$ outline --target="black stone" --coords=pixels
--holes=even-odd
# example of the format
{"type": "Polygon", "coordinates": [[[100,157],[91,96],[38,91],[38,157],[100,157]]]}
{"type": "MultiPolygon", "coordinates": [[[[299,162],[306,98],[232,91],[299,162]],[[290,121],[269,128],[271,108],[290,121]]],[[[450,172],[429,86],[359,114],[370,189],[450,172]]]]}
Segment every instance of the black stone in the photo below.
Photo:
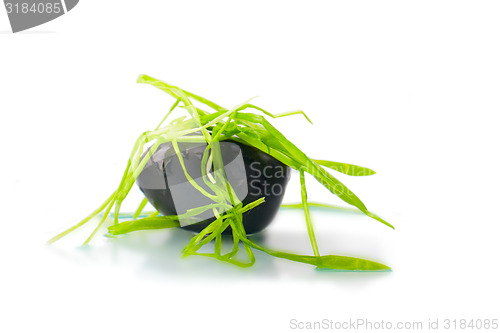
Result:
{"type": "MultiPolygon", "coordinates": [[[[231,140],[220,141],[220,149],[227,179],[236,192],[243,206],[264,196],[265,202],[247,212],[243,213],[243,224],[247,234],[252,234],[261,231],[269,225],[279,210],[290,175],[290,168],[273,157],[253,147],[231,140]],[[244,163],[244,168],[241,164],[241,157],[244,163]]],[[[137,184],[148,200],[162,215],[176,215],[183,214],[188,208],[195,208],[212,202],[189,183],[181,167],[180,162],[172,147],[171,143],[163,143],[148,161],[137,179],[137,184]]],[[[206,144],[178,143],[188,174],[202,187],[210,193],[214,193],[201,180],[201,163],[206,144]]],[[[200,222],[186,225],[180,228],[195,232],[199,232],[215,220],[212,213],[208,211],[209,216],[203,214],[197,217],[200,222]]],[[[230,234],[232,228],[228,227],[223,234],[230,234]]]]}

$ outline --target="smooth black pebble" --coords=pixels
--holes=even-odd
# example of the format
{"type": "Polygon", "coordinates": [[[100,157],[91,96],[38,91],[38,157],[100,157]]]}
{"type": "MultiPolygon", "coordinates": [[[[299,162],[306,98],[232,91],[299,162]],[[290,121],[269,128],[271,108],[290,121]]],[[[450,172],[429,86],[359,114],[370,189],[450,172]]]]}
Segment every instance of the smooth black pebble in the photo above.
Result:
{"type": "MultiPolygon", "coordinates": [[[[247,234],[257,233],[267,227],[272,221],[280,207],[290,175],[290,168],[273,157],[253,147],[231,140],[220,141],[220,148],[227,179],[244,205],[265,196],[265,202],[243,214],[243,224],[247,234]]],[[[148,161],[137,179],[137,184],[148,200],[162,215],[177,215],[185,213],[188,209],[214,203],[201,193],[189,183],[172,146],[170,142],[160,145],[148,161]]],[[[201,164],[206,145],[198,143],[178,143],[188,174],[202,187],[210,193],[214,194],[201,179],[201,164]]],[[[186,225],[180,228],[195,232],[199,232],[215,220],[212,212],[208,211],[198,216],[200,222],[186,225]]],[[[231,228],[229,227],[222,233],[231,235],[231,228]]]]}

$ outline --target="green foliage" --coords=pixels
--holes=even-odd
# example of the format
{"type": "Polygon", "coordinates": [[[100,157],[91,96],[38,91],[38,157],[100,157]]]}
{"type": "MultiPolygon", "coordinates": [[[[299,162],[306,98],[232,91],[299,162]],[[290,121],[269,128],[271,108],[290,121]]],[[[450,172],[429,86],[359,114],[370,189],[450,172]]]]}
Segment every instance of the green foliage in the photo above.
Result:
{"type": "Polygon", "coordinates": [[[326,188],[348,204],[370,217],[392,228],[390,224],[367,210],[359,198],[342,183],[322,167],[326,167],[351,176],[366,176],[376,173],[370,169],[350,164],[308,158],[306,154],[291,142],[263,116],[276,118],[293,115],[302,115],[311,122],[305,113],[300,110],[275,115],[247,101],[229,110],[204,98],[148,76],[143,75],[138,78],[138,83],[146,83],[154,86],[175,98],[175,102],[167,114],[154,130],[144,132],[137,140],[133,148],[121,181],[115,192],[93,213],[76,225],[49,240],[52,243],[88,222],[94,217],[101,214],[101,220],[84,244],[88,243],[103,225],[114,206],[113,224],[107,229],[112,236],[140,230],[173,228],[180,226],[180,219],[190,219],[206,210],[212,210],[217,219],[192,238],[183,251],[183,256],[198,255],[211,257],[243,267],[252,266],[255,261],[252,248],[276,257],[313,265],[319,268],[341,270],[370,271],[389,270],[387,266],[367,260],[343,256],[327,255],[320,255],[308,206],[325,208],[342,209],[333,205],[308,203],[305,181],[305,173],[309,173],[326,188]],[[303,208],[308,232],[311,241],[314,256],[300,255],[268,249],[248,239],[242,223],[242,214],[265,201],[263,197],[243,207],[237,198],[224,173],[223,164],[218,142],[228,138],[257,148],[300,172],[302,203],[295,205],[283,205],[289,208],[303,208]],[[211,200],[212,204],[192,209],[180,216],[159,216],[159,212],[151,212],[145,218],[142,212],[147,202],[146,198],[141,202],[136,212],[129,216],[130,220],[119,223],[121,204],[131,189],[146,163],[159,145],[166,142],[171,142],[187,179],[195,188],[211,200]],[[202,161],[201,171],[203,180],[213,193],[209,193],[201,187],[191,178],[186,169],[177,142],[205,142],[207,146],[202,161]],[[226,253],[222,252],[222,232],[229,227],[232,231],[233,249],[226,253]],[[190,114],[173,120],[167,125],[163,125],[166,120],[178,106],[190,114]],[[215,241],[215,250],[211,254],[198,251],[211,241],[215,241]],[[248,260],[235,259],[242,244],[248,260]],[[208,112],[195,106],[191,99],[203,104],[214,111],[208,112]],[[248,112],[249,108],[256,112],[248,112]]]}

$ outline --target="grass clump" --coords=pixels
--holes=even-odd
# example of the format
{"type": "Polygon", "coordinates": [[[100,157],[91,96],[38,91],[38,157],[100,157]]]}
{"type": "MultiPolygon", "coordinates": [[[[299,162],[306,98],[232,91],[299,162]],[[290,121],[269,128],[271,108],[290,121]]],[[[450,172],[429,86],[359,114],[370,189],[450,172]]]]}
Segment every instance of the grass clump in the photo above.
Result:
{"type": "Polygon", "coordinates": [[[312,159],[290,141],[268,121],[266,117],[276,118],[293,115],[301,115],[311,122],[303,111],[294,111],[275,115],[247,101],[230,109],[225,108],[204,98],[146,75],[140,75],[138,82],[152,85],[172,96],[176,100],[166,115],[154,130],[144,132],[137,140],[133,148],[119,186],[102,205],[79,223],[49,240],[52,243],[85,224],[95,217],[100,216],[99,222],[84,244],[89,243],[111,214],[114,222],[107,228],[110,235],[118,235],[140,230],[162,229],[180,227],[179,219],[190,219],[207,210],[212,210],[216,219],[198,234],[194,235],[183,250],[183,256],[198,255],[211,257],[243,267],[253,266],[255,259],[253,248],[276,257],[313,265],[319,268],[356,271],[378,271],[391,269],[383,264],[359,258],[331,255],[320,255],[314,232],[309,206],[330,209],[339,209],[339,207],[308,202],[305,180],[306,172],[311,175],[333,194],[337,196],[356,210],[392,228],[393,226],[368,210],[360,199],[342,183],[324,168],[328,168],[352,176],[367,176],[376,173],[370,169],[350,164],[312,159]],[[242,221],[242,214],[263,203],[264,197],[245,205],[239,201],[225,176],[219,141],[230,139],[256,148],[272,156],[300,173],[302,203],[283,205],[288,208],[301,208],[304,212],[306,224],[314,255],[300,255],[272,250],[256,243],[247,237],[242,221]],[[211,200],[211,204],[191,209],[182,215],[162,216],[156,211],[145,214],[143,210],[147,203],[147,198],[142,201],[135,213],[129,215],[120,213],[121,204],[131,189],[146,163],[159,145],[171,141],[186,177],[193,187],[211,200]],[[183,157],[178,147],[178,142],[198,142],[207,144],[202,161],[202,177],[204,182],[210,189],[212,194],[199,186],[189,175],[183,162],[183,157]],[[222,232],[229,227],[232,231],[233,248],[225,254],[222,250],[222,232]],[[167,126],[163,124],[176,108],[183,108],[189,115],[172,120],[167,126]],[[198,250],[211,241],[215,242],[214,253],[203,253],[198,250]],[[236,259],[236,255],[240,250],[240,244],[246,253],[247,260],[236,259]],[[192,102],[193,100],[205,105],[209,111],[196,107],[192,102]],[[128,217],[129,221],[119,222],[119,217],[128,217]]]}

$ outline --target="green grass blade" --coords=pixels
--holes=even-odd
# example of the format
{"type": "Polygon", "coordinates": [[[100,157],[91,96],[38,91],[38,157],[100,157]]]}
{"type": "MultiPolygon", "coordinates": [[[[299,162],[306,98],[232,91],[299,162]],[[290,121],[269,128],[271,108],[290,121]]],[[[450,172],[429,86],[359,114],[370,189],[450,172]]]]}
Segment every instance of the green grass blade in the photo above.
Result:
{"type": "Polygon", "coordinates": [[[300,171],[301,194],[302,200],[302,204],[304,212],[309,236],[313,250],[313,252],[315,256],[319,256],[319,251],[315,236],[311,218],[307,201],[307,194],[305,182],[305,178],[304,171],[300,171]]]}
{"type": "Polygon", "coordinates": [[[144,198],[136,211],[133,216],[133,219],[137,219],[140,215],[148,202],[147,198],[144,198]]]}
{"type": "Polygon", "coordinates": [[[144,230],[161,229],[179,227],[180,225],[177,216],[160,216],[158,217],[149,217],[141,219],[127,221],[109,226],[108,229],[109,233],[113,235],[126,234],[135,231],[144,230]]]}
{"type": "Polygon", "coordinates": [[[368,211],[364,212],[366,215],[380,222],[393,229],[395,229],[395,227],[391,224],[378,216],[373,213],[372,213],[368,211]]]}
{"type": "Polygon", "coordinates": [[[173,105],[169,111],[164,117],[160,123],[158,125],[155,130],[158,130],[164,122],[169,116],[178,105],[179,104],[181,100],[179,99],[177,99],[175,103],[173,105]]]}
{"type": "Polygon", "coordinates": [[[138,83],[145,83],[150,84],[159,88],[165,91],[170,94],[175,98],[177,98],[176,94],[171,91],[172,88],[176,88],[183,92],[186,95],[212,108],[217,111],[225,111],[226,109],[204,98],[169,84],[159,80],[147,75],[140,75],[137,80],[138,83]]]}
{"type": "Polygon", "coordinates": [[[53,237],[49,240],[48,239],[47,244],[51,244],[77,229],[85,224],[100,213],[100,212],[106,208],[116,195],[116,190],[102,205],[84,219],[77,224],[66,230],[53,237]]]}
{"type": "Polygon", "coordinates": [[[347,271],[389,271],[391,268],[383,264],[376,262],[364,259],[352,257],[332,255],[315,256],[299,255],[268,249],[246,238],[241,240],[256,249],[276,257],[289,260],[313,265],[321,269],[329,269],[347,271]]]}
{"type": "Polygon", "coordinates": [[[308,116],[301,110],[290,111],[277,114],[273,114],[259,107],[252,104],[246,104],[244,105],[238,109],[238,111],[242,111],[248,108],[251,108],[260,111],[266,115],[274,119],[288,116],[297,115],[301,115],[305,117],[308,122],[312,124],[312,122],[308,116]]]}

